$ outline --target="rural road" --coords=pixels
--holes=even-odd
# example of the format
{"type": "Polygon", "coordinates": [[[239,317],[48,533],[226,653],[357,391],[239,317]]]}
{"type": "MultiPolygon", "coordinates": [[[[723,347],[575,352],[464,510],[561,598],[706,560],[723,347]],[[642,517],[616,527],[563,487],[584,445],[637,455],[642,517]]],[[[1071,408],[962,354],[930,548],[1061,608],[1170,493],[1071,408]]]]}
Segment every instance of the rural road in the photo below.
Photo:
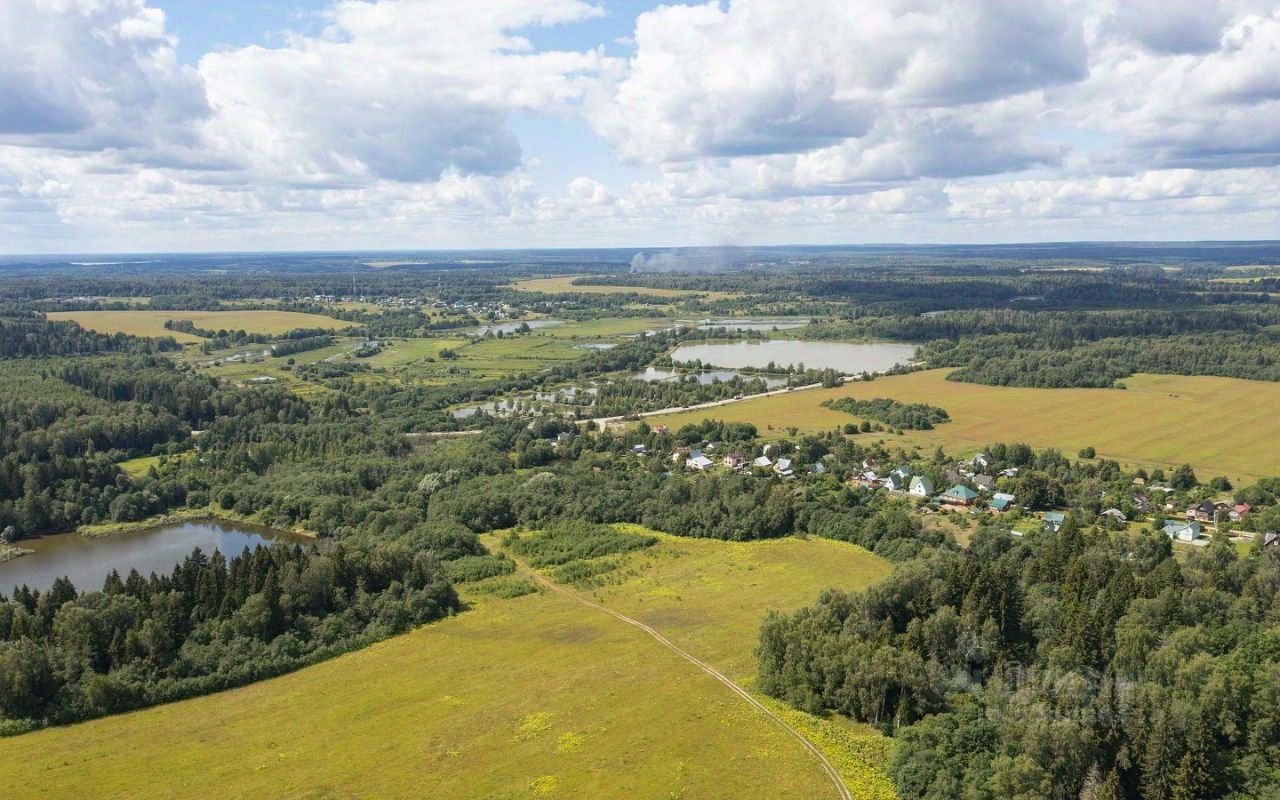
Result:
{"type": "MultiPolygon", "coordinates": [[[[593,419],[598,425],[607,426],[643,418],[719,407],[741,402],[801,391],[822,388],[821,382],[807,385],[771,390],[765,392],[703,403],[689,406],[678,406],[626,415],[600,418],[593,419]]],[[[857,378],[845,377],[841,379],[841,384],[857,378]]]]}
{"type": "Polygon", "coordinates": [[[834,785],[841,800],[852,800],[852,796],[832,763],[818,748],[796,729],[761,703],[752,695],[720,671],[676,645],[655,629],[639,621],[592,601],[573,591],[560,586],[541,575],[524,562],[508,553],[514,562],[540,584],[552,591],[583,605],[605,613],[643,631],[667,648],[723,684],[742,699],[778,724],[812,754],[834,785]]]}

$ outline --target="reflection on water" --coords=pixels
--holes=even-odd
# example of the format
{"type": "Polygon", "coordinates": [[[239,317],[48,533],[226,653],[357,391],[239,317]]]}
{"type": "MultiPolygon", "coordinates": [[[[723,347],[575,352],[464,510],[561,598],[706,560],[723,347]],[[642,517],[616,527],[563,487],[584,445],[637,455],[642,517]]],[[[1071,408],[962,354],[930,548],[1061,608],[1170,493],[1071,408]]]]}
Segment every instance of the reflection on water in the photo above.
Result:
{"type": "Polygon", "coordinates": [[[307,538],[258,526],[214,520],[173,524],[104,538],[88,538],[73,534],[60,534],[22,540],[19,546],[36,552],[0,564],[0,591],[9,595],[13,588],[24,584],[34,589],[46,590],[58,577],[68,576],[79,591],[100,590],[107,575],[114,569],[124,578],[133,568],[146,577],[152,572],[168,573],[197,547],[209,555],[217,549],[230,558],[240,553],[246,546],[271,545],[278,541],[307,542],[307,538]]]}

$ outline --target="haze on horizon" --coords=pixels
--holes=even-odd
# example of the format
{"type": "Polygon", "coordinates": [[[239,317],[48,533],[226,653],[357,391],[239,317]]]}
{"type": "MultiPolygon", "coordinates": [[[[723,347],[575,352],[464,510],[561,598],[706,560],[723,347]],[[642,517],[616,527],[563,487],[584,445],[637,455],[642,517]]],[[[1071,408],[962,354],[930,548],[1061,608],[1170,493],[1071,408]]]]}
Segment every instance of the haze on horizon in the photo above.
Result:
{"type": "Polygon", "coordinates": [[[677,4],[572,0],[300,0],[284,4],[179,0],[3,0],[0,4],[0,253],[495,248],[867,243],[1273,239],[1280,227],[1280,0],[933,0],[919,1],[762,0],[677,4]]]}

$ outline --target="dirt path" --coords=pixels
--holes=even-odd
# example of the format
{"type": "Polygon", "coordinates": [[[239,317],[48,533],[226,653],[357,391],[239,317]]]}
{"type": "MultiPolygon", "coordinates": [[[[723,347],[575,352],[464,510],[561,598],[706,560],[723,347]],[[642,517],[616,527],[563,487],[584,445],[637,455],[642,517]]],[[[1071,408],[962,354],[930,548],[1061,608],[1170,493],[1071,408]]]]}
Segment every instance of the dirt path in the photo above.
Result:
{"type": "Polygon", "coordinates": [[[578,603],[605,613],[644,632],[667,648],[723,684],[742,699],[779,725],[813,755],[834,785],[841,800],[852,800],[852,796],[832,763],[819,749],[802,734],[783,719],[770,710],[747,691],[717,669],[678,646],[655,629],[639,621],[597,603],[569,589],[560,586],[544,577],[524,562],[508,553],[515,563],[541,585],[578,603]]]}

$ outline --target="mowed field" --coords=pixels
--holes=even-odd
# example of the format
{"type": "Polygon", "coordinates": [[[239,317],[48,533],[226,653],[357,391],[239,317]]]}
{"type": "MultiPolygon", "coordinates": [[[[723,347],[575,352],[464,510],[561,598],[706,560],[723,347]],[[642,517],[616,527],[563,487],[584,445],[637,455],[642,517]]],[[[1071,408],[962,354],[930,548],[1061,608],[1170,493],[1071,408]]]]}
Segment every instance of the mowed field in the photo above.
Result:
{"type": "Polygon", "coordinates": [[[296,312],[263,310],[241,311],[200,311],[178,310],[168,311],[133,310],[129,311],[82,311],[52,312],[47,315],[50,320],[73,320],[88,329],[108,334],[121,333],[149,337],[171,336],[180,342],[187,343],[204,341],[198,336],[164,329],[166,320],[191,320],[197,328],[213,330],[244,330],[251,333],[278,334],[298,328],[317,328],[340,329],[350,327],[352,323],[321,315],[296,312]]]}
{"type": "MultiPolygon", "coordinates": [[[[817,764],[782,728],[643,632],[563,596],[542,592],[502,601],[472,590],[475,607],[453,618],[287,676],[222,694],[0,741],[0,796],[7,798],[241,798],[397,797],[465,798],[833,798],[836,792],[817,764]]],[[[736,677],[749,677],[756,629],[767,608],[792,609],[811,602],[824,587],[858,588],[888,572],[886,563],[851,545],[822,540],[738,544],[665,538],[655,549],[627,557],[618,573],[622,581],[593,593],[668,633],[674,641],[736,677]]],[[[845,774],[858,776],[854,797],[889,798],[887,778],[874,766],[858,760],[868,753],[882,760],[888,744],[876,735],[807,717],[808,725],[832,727],[823,748],[848,744],[852,755],[835,759],[845,774]]]]}
{"type": "Polygon", "coordinates": [[[829,389],[817,389],[646,419],[651,424],[663,423],[673,427],[707,418],[754,423],[767,436],[770,425],[778,433],[793,425],[803,431],[830,430],[857,418],[819,406],[823,400],[836,397],[889,397],[908,402],[925,402],[946,409],[953,420],[930,431],[908,431],[904,437],[890,436],[887,442],[931,448],[941,443],[951,454],[964,457],[993,442],[1025,442],[1038,447],[1057,447],[1073,456],[1081,447],[1094,446],[1099,456],[1146,468],[1191,463],[1203,479],[1216,475],[1247,479],[1280,474],[1280,384],[1227,378],[1156,375],[1136,375],[1124,380],[1127,389],[1040,389],[985,386],[944,380],[948,370],[930,370],[829,389]]]}
{"type": "Polygon", "coordinates": [[[573,284],[574,280],[589,276],[573,275],[529,279],[514,283],[511,287],[521,291],[537,292],[553,294],[564,293],[616,294],[631,293],[662,297],[676,298],[700,295],[709,300],[718,300],[738,296],[737,293],[714,291],[703,292],[691,290],[666,289],[634,286],[598,285],[583,285],[573,284]]]}

